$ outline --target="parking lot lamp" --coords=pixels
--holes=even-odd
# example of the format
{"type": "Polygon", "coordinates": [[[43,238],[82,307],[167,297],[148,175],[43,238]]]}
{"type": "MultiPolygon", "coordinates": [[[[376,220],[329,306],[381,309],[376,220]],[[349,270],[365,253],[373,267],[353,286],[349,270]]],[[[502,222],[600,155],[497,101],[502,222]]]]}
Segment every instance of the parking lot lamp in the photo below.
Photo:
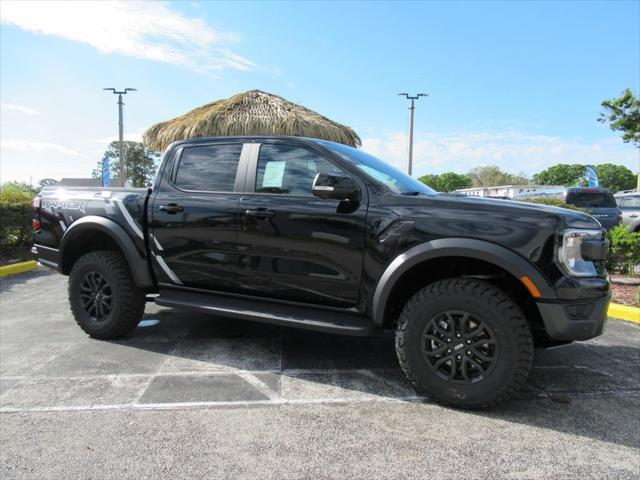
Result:
{"type": "Polygon", "coordinates": [[[126,95],[129,91],[138,91],[134,88],[126,88],[122,91],[118,91],[114,88],[102,88],[106,91],[112,91],[112,93],[118,95],[119,119],[119,174],[118,172],[120,186],[124,187],[126,175],[125,170],[124,148],[123,137],[123,106],[122,95],[126,95]]]}
{"type": "Polygon", "coordinates": [[[413,145],[413,134],[414,116],[414,112],[415,108],[414,101],[424,96],[428,96],[428,94],[423,93],[419,93],[411,97],[408,93],[400,93],[397,95],[403,96],[410,101],[409,112],[410,110],[409,121],[409,149],[408,170],[408,175],[412,176],[412,167],[413,145]]]}

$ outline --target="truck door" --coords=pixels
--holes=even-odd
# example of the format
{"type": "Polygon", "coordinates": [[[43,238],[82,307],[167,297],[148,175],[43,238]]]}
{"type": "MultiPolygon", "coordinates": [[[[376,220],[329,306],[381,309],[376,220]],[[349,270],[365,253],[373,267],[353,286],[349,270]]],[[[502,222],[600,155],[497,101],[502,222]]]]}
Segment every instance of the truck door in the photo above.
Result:
{"type": "Polygon", "coordinates": [[[208,290],[232,292],[238,290],[237,275],[238,253],[237,246],[239,219],[238,204],[241,193],[237,191],[236,180],[241,162],[243,147],[242,142],[224,142],[187,144],[177,149],[172,163],[166,167],[150,207],[150,248],[153,253],[155,274],[161,284],[172,286],[182,286],[208,290]]]}
{"type": "Polygon", "coordinates": [[[330,199],[321,199],[311,194],[311,190],[316,174],[320,172],[342,172],[341,167],[319,153],[304,146],[275,143],[254,144],[247,169],[247,180],[240,204],[241,227],[239,233],[239,241],[242,288],[247,294],[285,300],[340,307],[351,306],[357,304],[362,270],[366,213],[366,192],[363,192],[363,201],[345,207],[344,202],[330,199]]]}

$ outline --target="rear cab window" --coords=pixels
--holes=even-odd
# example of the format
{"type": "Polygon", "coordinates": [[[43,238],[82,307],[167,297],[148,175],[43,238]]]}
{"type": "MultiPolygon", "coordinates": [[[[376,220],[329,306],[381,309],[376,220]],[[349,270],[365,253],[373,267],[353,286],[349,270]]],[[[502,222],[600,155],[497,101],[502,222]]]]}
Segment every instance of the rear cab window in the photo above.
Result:
{"type": "Polygon", "coordinates": [[[610,192],[592,191],[585,190],[583,191],[569,191],[566,195],[566,203],[582,208],[615,208],[617,205],[614,197],[610,192]]]}
{"type": "Polygon", "coordinates": [[[240,142],[236,144],[221,144],[186,147],[182,150],[176,172],[174,182],[175,186],[183,190],[194,191],[221,192],[233,192],[241,153],[243,146],[240,142]]]}

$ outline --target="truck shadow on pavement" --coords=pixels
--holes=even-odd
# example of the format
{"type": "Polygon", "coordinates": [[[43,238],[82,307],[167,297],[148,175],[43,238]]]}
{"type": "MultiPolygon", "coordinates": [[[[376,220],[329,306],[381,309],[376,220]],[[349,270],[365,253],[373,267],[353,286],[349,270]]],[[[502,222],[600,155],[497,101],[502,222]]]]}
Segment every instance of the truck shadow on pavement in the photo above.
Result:
{"type": "MultiPolygon", "coordinates": [[[[157,342],[170,342],[174,347],[167,352],[168,357],[140,401],[155,403],[166,401],[215,401],[226,396],[218,388],[234,390],[233,381],[244,383],[249,375],[271,391],[265,398],[295,402],[337,402],[380,400],[405,400],[428,406],[425,414],[445,415],[447,410],[417,396],[398,367],[395,355],[393,332],[371,338],[345,337],[167,309],[145,315],[146,320],[126,339],[113,343],[138,349],[157,348],[157,342]],[[203,374],[208,380],[194,381],[194,371],[203,374]]],[[[633,447],[640,447],[640,436],[637,432],[638,410],[640,406],[639,340],[640,328],[619,322],[609,322],[609,335],[591,342],[574,344],[552,350],[536,350],[533,370],[525,388],[513,402],[488,411],[463,413],[468,415],[485,417],[500,422],[519,423],[633,447]],[[628,339],[626,346],[616,343],[618,338],[628,339]]]]}

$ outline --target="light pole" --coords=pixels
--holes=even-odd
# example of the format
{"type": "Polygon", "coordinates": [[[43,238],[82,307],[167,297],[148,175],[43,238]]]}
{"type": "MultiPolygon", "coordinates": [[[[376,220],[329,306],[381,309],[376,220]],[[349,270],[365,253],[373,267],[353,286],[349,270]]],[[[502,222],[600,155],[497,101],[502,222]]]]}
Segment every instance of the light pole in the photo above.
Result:
{"type": "Polygon", "coordinates": [[[399,93],[398,95],[406,97],[406,99],[410,100],[410,104],[409,108],[410,112],[409,121],[409,150],[408,171],[408,175],[412,176],[412,167],[413,145],[413,136],[414,114],[415,107],[414,102],[421,97],[429,95],[424,93],[419,93],[415,96],[411,96],[407,93],[399,93]]]}
{"type": "Polygon", "coordinates": [[[118,95],[119,117],[119,180],[120,186],[125,187],[125,161],[124,154],[123,131],[123,106],[122,95],[126,95],[129,91],[138,91],[134,88],[126,88],[122,91],[118,91],[114,88],[103,88],[104,91],[112,91],[112,93],[118,95]]]}

